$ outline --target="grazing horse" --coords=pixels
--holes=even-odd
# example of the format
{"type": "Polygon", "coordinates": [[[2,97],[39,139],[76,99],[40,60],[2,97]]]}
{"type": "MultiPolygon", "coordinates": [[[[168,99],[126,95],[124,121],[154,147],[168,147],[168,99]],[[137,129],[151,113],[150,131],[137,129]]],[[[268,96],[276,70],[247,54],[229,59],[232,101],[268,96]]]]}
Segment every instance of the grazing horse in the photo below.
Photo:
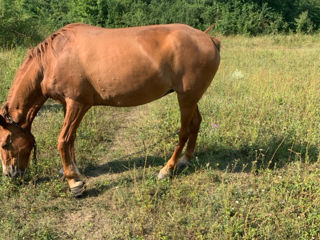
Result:
{"type": "Polygon", "coordinates": [[[81,195],[85,187],[78,169],[76,165],[74,143],[76,136],[76,131],[85,113],[94,105],[103,105],[119,107],[135,106],[147,103],[160,98],[172,90],[176,92],[181,114],[181,128],[179,134],[179,141],[172,156],[165,166],[160,170],[158,178],[162,179],[171,175],[174,168],[179,164],[186,164],[193,156],[201,119],[197,104],[211,82],[218,68],[220,61],[220,43],[217,38],[210,36],[206,33],[183,24],[158,25],[117,29],[107,29],[83,24],[78,23],[67,25],[50,36],[37,46],[29,51],[22,65],[16,75],[6,101],[0,110],[0,149],[4,176],[13,177],[24,172],[28,165],[31,152],[36,143],[31,131],[31,125],[38,111],[48,98],[55,99],[63,105],[65,116],[63,126],[58,139],[58,149],[61,155],[64,173],[72,193],[76,195],[81,195]],[[187,140],[188,142],[184,155],[178,160],[187,140]]]}

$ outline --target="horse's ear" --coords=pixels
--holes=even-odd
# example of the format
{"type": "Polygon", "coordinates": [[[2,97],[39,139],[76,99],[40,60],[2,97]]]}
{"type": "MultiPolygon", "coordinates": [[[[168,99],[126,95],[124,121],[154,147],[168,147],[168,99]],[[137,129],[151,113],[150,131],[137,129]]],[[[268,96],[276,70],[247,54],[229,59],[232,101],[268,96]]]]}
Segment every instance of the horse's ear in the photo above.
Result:
{"type": "Polygon", "coordinates": [[[7,123],[5,119],[1,114],[0,117],[0,126],[5,127],[7,126],[7,123]]]}
{"type": "Polygon", "coordinates": [[[9,110],[8,109],[8,105],[9,105],[7,101],[2,107],[2,113],[3,111],[2,115],[3,113],[5,117],[7,115],[9,110]]]}
{"type": "Polygon", "coordinates": [[[8,102],[7,102],[1,107],[0,112],[0,126],[5,127],[7,126],[7,123],[4,117],[5,116],[8,114],[8,102]]]}

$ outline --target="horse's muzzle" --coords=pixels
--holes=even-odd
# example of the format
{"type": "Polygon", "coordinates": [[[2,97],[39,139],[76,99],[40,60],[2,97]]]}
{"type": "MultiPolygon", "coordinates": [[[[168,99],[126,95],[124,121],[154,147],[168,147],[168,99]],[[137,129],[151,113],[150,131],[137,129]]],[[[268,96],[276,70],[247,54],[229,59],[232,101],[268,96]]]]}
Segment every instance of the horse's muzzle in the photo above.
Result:
{"type": "Polygon", "coordinates": [[[18,176],[22,176],[24,172],[25,171],[23,171],[17,168],[19,167],[16,166],[7,166],[9,167],[4,167],[3,170],[4,175],[7,177],[13,178],[18,176]]]}

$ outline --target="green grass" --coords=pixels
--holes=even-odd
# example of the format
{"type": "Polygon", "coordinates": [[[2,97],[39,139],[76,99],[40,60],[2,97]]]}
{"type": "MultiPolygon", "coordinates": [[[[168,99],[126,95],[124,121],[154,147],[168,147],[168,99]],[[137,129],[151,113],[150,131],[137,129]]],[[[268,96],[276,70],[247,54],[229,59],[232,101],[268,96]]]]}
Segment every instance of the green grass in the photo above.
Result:
{"type": "MultiPolygon", "coordinates": [[[[320,36],[286,35],[249,38],[240,36],[232,37],[222,37],[221,65],[216,77],[199,104],[203,119],[193,165],[175,175],[172,179],[158,182],[155,177],[163,164],[167,161],[174,148],[177,138],[174,134],[179,128],[179,112],[175,94],[167,96],[153,103],[134,108],[120,108],[98,107],[92,108],[85,117],[78,131],[76,144],[78,165],[87,178],[87,193],[82,199],[71,199],[66,183],[59,178],[58,171],[62,165],[56,145],[63,118],[62,108],[51,100],[42,108],[34,122],[32,130],[39,146],[38,170],[31,164],[29,172],[23,180],[9,181],[3,177],[0,178],[0,239],[318,239],[320,235],[320,96],[319,92],[320,46],[320,36]]],[[[16,69],[23,59],[26,49],[2,50],[0,52],[0,102],[4,102],[16,69]]]]}

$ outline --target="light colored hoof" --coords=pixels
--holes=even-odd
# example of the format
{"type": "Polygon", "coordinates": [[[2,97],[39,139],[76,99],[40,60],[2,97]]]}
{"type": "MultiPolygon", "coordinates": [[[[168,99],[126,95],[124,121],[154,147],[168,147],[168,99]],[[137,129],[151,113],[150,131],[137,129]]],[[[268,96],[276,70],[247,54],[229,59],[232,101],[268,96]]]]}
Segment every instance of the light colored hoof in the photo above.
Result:
{"type": "Polygon", "coordinates": [[[80,180],[78,181],[76,181],[71,185],[70,186],[71,193],[73,197],[78,197],[82,195],[86,188],[85,182],[80,180]]]}
{"type": "Polygon", "coordinates": [[[164,167],[160,170],[160,171],[158,175],[158,180],[161,180],[171,176],[173,171],[166,166],[164,167]]]}
{"type": "Polygon", "coordinates": [[[184,167],[190,166],[190,163],[188,159],[184,154],[178,161],[177,166],[176,164],[176,168],[179,170],[180,169],[186,168],[184,167]]]}

